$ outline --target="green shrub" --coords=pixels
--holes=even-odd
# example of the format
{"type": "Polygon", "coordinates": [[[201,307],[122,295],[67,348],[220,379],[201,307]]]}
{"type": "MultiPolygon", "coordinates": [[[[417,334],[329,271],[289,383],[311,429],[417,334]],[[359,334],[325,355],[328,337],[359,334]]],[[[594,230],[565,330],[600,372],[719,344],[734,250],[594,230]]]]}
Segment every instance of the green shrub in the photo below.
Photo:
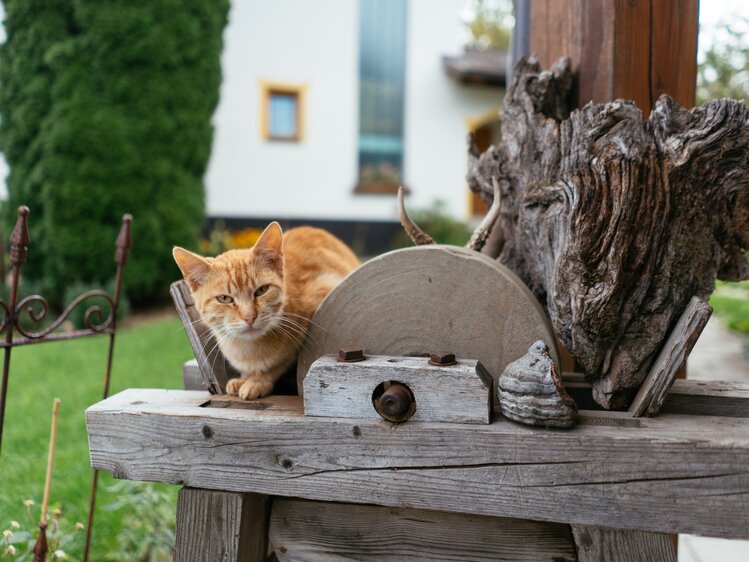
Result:
{"type": "Polygon", "coordinates": [[[732,283],[718,282],[715,293],[710,297],[710,304],[717,315],[721,316],[730,329],[743,333],[749,334],[749,280],[737,283],[732,283]]]}
{"type": "Polygon", "coordinates": [[[172,495],[150,483],[123,481],[109,487],[108,492],[117,494],[117,500],[105,507],[106,511],[122,511],[123,526],[117,538],[117,551],[107,553],[107,559],[128,562],[134,560],[146,562],[167,562],[172,560],[176,526],[175,515],[175,507],[172,495]]]}
{"type": "Polygon", "coordinates": [[[204,206],[203,177],[209,157],[213,131],[210,120],[219,98],[222,33],[228,14],[228,0],[207,3],[200,0],[141,0],[126,3],[100,0],[57,2],[6,1],[8,38],[0,53],[0,81],[16,93],[0,98],[0,142],[12,171],[8,186],[10,207],[22,201],[30,201],[33,245],[26,275],[45,278],[51,289],[50,300],[61,301],[65,288],[73,283],[104,284],[113,274],[113,246],[123,212],[133,213],[133,250],[126,272],[125,287],[134,300],[141,301],[166,294],[169,282],[178,276],[169,251],[174,244],[196,247],[204,206]],[[39,81],[45,89],[29,122],[19,103],[25,91],[18,81],[39,81]],[[45,37],[43,47],[31,49],[28,45],[36,36],[45,37]],[[54,26],[53,39],[47,41],[45,34],[54,26]]]}

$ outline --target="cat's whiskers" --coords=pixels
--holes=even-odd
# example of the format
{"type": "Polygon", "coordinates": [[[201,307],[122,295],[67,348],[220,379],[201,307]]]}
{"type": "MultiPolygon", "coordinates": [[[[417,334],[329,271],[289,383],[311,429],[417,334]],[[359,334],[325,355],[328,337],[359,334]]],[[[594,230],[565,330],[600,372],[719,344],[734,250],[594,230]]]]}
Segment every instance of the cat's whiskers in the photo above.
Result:
{"type": "Polygon", "coordinates": [[[308,329],[303,326],[299,323],[290,318],[282,317],[280,320],[279,324],[287,328],[293,330],[297,333],[302,337],[303,337],[304,341],[301,345],[303,347],[309,343],[315,342],[316,344],[317,341],[314,336],[310,333],[308,329]]]}
{"type": "Polygon", "coordinates": [[[303,315],[295,313],[288,311],[282,313],[286,316],[291,317],[296,317],[305,320],[311,324],[317,327],[325,332],[329,331],[321,325],[315,322],[303,315]]]}
{"type": "Polygon", "coordinates": [[[287,328],[280,324],[275,326],[274,330],[277,331],[285,336],[289,339],[295,344],[300,347],[304,345],[304,341],[300,339],[299,335],[292,332],[287,328]]]}
{"type": "Polygon", "coordinates": [[[219,356],[222,357],[222,361],[224,362],[224,369],[226,366],[226,356],[221,352],[220,345],[224,340],[230,337],[230,334],[227,332],[215,334],[220,331],[218,326],[214,329],[212,327],[210,331],[214,334],[215,343],[207,354],[209,357],[214,351],[218,350],[218,352],[214,355],[211,366],[211,371],[215,371],[215,363],[219,356]]]}

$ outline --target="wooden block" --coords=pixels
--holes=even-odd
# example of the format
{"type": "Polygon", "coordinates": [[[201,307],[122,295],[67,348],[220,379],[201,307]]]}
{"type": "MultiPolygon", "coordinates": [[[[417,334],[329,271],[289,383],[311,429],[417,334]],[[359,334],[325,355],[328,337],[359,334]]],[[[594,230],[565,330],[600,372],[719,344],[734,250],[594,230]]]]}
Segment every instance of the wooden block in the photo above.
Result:
{"type": "Polygon", "coordinates": [[[362,347],[367,355],[421,356],[439,351],[453,352],[459,358],[478,359],[496,382],[507,364],[524,355],[535,341],[543,339],[550,347],[550,353],[558,364],[559,356],[551,326],[542,308],[530,291],[510,270],[487,256],[458,247],[436,245],[408,248],[391,252],[368,261],[343,280],[323,301],[313,318],[308,343],[301,351],[297,367],[299,388],[312,363],[323,355],[337,353],[340,347],[362,347]]]}
{"type": "Polygon", "coordinates": [[[577,554],[579,562],[598,562],[605,561],[630,562],[677,562],[676,552],[670,535],[659,533],[645,532],[611,529],[594,526],[572,525],[572,530],[577,548],[577,554]]]}
{"type": "Polygon", "coordinates": [[[170,286],[170,293],[196,358],[199,370],[206,388],[211,392],[217,394],[225,394],[225,387],[228,380],[239,376],[238,372],[231,366],[217,347],[215,338],[210,330],[201,320],[189,289],[184,281],[177,281],[170,286]]]}
{"type": "Polygon", "coordinates": [[[411,421],[474,423],[489,424],[491,419],[491,395],[492,379],[481,363],[475,360],[460,360],[453,366],[436,366],[428,364],[427,358],[380,356],[369,356],[363,361],[352,363],[339,362],[336,356],[325,355],[313,363],[304,381],[304,415],[352,418],[382,419],[373,406],[373,394],[380,384],[387,381],[397,381],[407,386],[413,395],[415,408],[411,421]]]}
{"type": "Polygon", "coordinates": [[[184,390],[208,390],[207,384],[201,373],[196,358],[185,362],[182,367],[183,386],[184,390]]]}
{"type": "Polygon", "coordinates": [[[654,416],[658,413],[665,400],[668,393],[675,380],[679,369],[685,362],[712,313],[712,308],[703,300],[697,297],[693,297],[666,341],[650,371],[630,406],[629,411],[633,417],[654,416]]]}
{"type": "Polygon", "coordinates": [[[250,402],[252,409],[207,406],[218,398],[206,392],[139,390],[124,391],[87,409],[86,417],[92,466],[120,478],[175,483],[196,487],[354,503],[362,503],[590,525],[605,523],[613,528],[749,539],[749,506],[744,499],[749,491],[749,424],[741,418],[669,415],[634,419],[626,412],[580,412],[577,426],[564,432],[524,426],[495,417],[492,424],[409,423],[396,425],[375,420],[314,417],[304,416],[302,398],[274,396],[250,402]]]}
{"type": "Polygon", "coordinates": [[[270,503],[269,498],[263,495],[184,488],[180,490],[178,502],[175,553],[175,562],[215,561],[236,562],[264,562],[268,548],[267,534],[270,503]]]}
{"type": "Polygon", "coordinates": [[[465,560],[480,561],[536,562],[540,560],[573,561],[577,559],[569,525],[514,519],[466,515],[424,510],[310,501],[280,498],[273,501],[270,524],[270,540],[280,562],[326,562],[330,560],[415,561],[465,560]]]}

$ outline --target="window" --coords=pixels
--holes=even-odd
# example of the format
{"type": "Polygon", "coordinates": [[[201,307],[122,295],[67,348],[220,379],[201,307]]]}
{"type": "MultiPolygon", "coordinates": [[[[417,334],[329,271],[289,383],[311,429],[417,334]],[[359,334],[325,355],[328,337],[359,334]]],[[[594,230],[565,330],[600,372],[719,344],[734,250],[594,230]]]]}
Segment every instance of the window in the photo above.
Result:
{"type": "Polygon", "coordinates": [[[360,126],[358,143],[359,183],[355,191],[366,193],[395,193],[402,179],[403,167],[403,132],[405,89],[405,62],[407,0],[359,0],[359,30],[360,34],[359,55],[360,102],[359,112],[360,126]]]}
{"type": "Polygon", "coordinates": [[[269,140],[298,141],[302,140],[303,124],[303,101],[304,87],[299,86],[279,85],[260,83],[263,89],[262,104],[262,135],[269,140]]]}

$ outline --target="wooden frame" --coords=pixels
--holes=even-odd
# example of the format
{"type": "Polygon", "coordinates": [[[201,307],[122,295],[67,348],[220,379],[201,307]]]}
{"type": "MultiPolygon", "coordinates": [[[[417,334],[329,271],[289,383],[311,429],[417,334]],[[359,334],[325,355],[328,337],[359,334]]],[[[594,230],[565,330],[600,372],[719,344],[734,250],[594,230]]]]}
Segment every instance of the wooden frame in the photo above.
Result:
{"type": "Polygon", "coordinates": [[[305,108],[307,84],[292,84],[286,83],[268,82],[260,80],[259,85],[261,89],[261,106],[260,110],[261,120],[261,135],[264,139],[274,141],[300,142],[304,140],[305,128],[305,108]],[[271,131],[270,114],[269,110],[271,99],[274,94],[296,97],[296,124],[297,126],[295,134],[290,136],[283,136],[273,135],[271,131]]]}
{"type": "Polygon", "coordinates": [[[629,413],[580,411],[578,426],[570,430],[551,430],[522,426],[495,416],[491,426],[410,422],[395,425],[379,420],[304,417],[301,397],[274,396],[250,402],[224,396],[217,398],[201,391],[127,390],[91,407],[85,411],[92,465],[119,478],[176,483],[206,489],[413,508],[608,527],[660,533],[686,533],[726,538],[749,539],[749,509],[743,499],[749,486],[749,427],[742,418],[722,417],[717,409],[710,417],[663,414],[656,418],[631,418],[629,413]]]}

